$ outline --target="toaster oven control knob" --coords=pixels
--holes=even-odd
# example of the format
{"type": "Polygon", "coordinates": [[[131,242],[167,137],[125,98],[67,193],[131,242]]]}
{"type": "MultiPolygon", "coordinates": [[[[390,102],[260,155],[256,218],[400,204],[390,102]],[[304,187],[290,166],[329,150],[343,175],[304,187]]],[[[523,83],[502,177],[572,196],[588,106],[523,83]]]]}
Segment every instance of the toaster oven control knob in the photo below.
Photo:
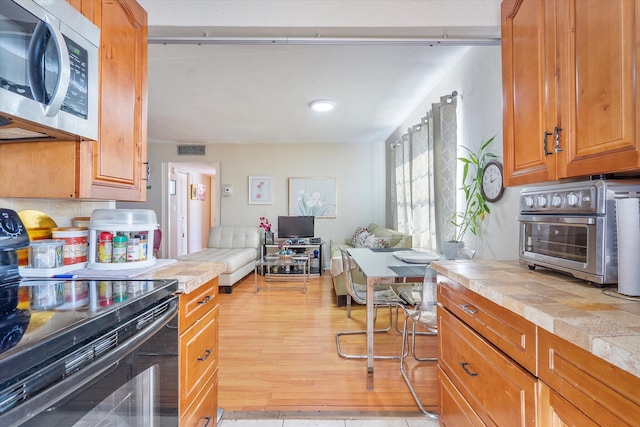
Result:
{"type": "Polygon", "coordinates": [[[534,198],[531,196],[525,196],[524,199],[524,203],[527,208],[532,208],[534,205],[534,198]]]}
{"type": "Polygon", "coordinates": [[[568,205],[574,207],[579,205],[580,201],[578,195],[572,192],[567,195],[567,201],[568,205]]]}
{"type": "Polygon", "coordinates": [[[547,203],[547,199],[544,195],[541,195],[537,196],[537,205],[540,207],[546,207],[547,203]]]}
{"type": "Polygon", "coordinates": [[[551,199],[551,205],[556,208],[562,206],[563,202],[562,196],[559,194],[554,194],[551,199]]]}

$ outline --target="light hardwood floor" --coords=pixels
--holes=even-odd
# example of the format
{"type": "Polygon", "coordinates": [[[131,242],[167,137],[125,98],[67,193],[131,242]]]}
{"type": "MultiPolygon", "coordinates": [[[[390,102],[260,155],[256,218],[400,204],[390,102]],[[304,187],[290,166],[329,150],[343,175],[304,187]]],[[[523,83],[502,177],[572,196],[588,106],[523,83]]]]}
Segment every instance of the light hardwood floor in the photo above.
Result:
{"type": "MultiPolygon", "coordinates": [[[[399,371],[399,361],[375,360],[375,389],[366,389],[366,360],[344,360],[336,354],[335,334],[338,330],[365,329],[365,307],[353,305],[351,318],[346,318],[346,307],[336,307],[331,276],[326,272],[321,278],[313,278],[305,295],[298,289],[270,289],[255,293],[253,275],[249,275],[236,286],[231,294],[220,294],[219,406],[225,409],[226,416],[233,419],[273,417],[282,418],[338,418],[422,417],[399,371]]],[[[424,405],[429,410],[437,410],[436,369],[434,364],[412,365],[410,370],[414,376],[424,405]]],[[[393,330],[384,334],[376,334],[375,351],[400,354],[401,336],[393,330]]],[[[365,353],[365,335],[348,338],[343,345],[344,351],[365,353]]],[[[428,355],[437,353],[435,337],[420,337],[420,354],[428,355]]],[[[379,309],[378,326],[388,321],[388,310],[379,309]]],[[[297,283],[287,283],[282,286],[297,286],[297,283]]]]}

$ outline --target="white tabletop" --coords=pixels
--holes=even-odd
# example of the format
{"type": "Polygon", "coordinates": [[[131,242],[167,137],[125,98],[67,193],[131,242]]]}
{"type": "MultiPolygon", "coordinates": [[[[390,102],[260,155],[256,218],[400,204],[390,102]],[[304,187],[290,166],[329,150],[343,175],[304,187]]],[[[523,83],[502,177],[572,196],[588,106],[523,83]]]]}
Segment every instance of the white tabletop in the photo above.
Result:
{"type": "Polygon", "coordinates": [[[407,263],[393,256],[393,251],[373,251],[368,248],[350,248],[348,251],[354,261],[366,277],[387,278],[393,278],[406,277],[408,276],[395,272],[391,267],[417,267],[419,264],[407,263]]]}

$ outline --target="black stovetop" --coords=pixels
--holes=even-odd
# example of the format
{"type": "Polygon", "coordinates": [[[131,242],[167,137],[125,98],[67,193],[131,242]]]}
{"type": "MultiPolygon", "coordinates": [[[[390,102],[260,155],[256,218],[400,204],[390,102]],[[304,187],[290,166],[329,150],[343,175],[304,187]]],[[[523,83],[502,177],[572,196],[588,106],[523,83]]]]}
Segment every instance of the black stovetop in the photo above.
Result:
{"type": "Polygon", "coordinates": [[[123,319],[128,318],[165,299],[172,297],[177,290],[179,283],[175,280],[73,280],[17,278],[0,283],[0,385],[9,380],[11,376],[45,362],[80,342],[84,341],[103,332],[123,319]]]}

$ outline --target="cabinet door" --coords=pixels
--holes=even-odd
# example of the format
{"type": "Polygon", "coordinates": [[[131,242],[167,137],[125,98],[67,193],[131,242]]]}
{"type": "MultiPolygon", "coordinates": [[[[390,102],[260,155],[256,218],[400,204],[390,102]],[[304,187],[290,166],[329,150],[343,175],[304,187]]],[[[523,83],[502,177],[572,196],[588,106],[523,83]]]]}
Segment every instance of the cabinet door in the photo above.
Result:
{"type": "Polygon", "coordinates": [[[560,140],[563,151],[559,153],[559,177],[569,177],[637,169],[639,154],[636,129],[638,119],[638,88],[635,75],[639,65],[635,47],[640,43],[640,36],[636,31],[636,22],[640,14],[640,2],[628,0],[568,0],[557,3],[557,25],[558,43],[557,54],[559,69],[558,80],[559,112],[558,125],[562,130],[560,140]]]}
{"type": "Polygon", "coordinates": [[[547,385],[540,381],[538,392],[538,414],[540,427],[595,427],[599,425],[596,423],[547,386],[547,385]]]}
{"type": "Polygon", "coordinates": [[[488,426],[536,427],[536,378],[530,374],[463,323],[446,309],[438,307],[438,338],[439,366],[480,419],[488,426]]]}
{"type": "Polygon", "coordinates": [[[486,426],[479,417],[473,410],[473,409],[451,382],[442,369],[438,369],[438,388],[439,410],[439,422],[441,427],[482,427],[486,426]]]}
{"type": "Polygon", "coordinates": [[[640,397],[637,392],[640,388],[640,379],[630,373],[626,372],[583,349],[576,346],[541,328],[538,328],[538,346],[539,378],[579,410],[595,421],[597,425],[608,426],[637,426],[640,419],[640,397]]]}
{"type": "Polygon", "coordinates": [[[505,185],[515,185],[552,180],[556,179],[556,156],[553,149],[553,131],[556,122],[555,105],[555,89],[553,75],[555,64],[554,53],[555,35],[553,31],[546,31],[552,24],[554,17],[553,2],[545,0],[503,0],[502,5],[502,46],[504,129],[504,153],[505,185]],[[544,146],[545,135],[547,140],[546,151],[544,146]]]}
{"type": "Polygon", "coordinates": [[[99,139],[91,144],[81,145],[79,150],[80,164],[80,195],[87,198],[146,201],[146,182],[147,108],[147,12],[134,0],[82,0],[80,11],[101,29],[99,86],[100,92],[99,139]]]}

